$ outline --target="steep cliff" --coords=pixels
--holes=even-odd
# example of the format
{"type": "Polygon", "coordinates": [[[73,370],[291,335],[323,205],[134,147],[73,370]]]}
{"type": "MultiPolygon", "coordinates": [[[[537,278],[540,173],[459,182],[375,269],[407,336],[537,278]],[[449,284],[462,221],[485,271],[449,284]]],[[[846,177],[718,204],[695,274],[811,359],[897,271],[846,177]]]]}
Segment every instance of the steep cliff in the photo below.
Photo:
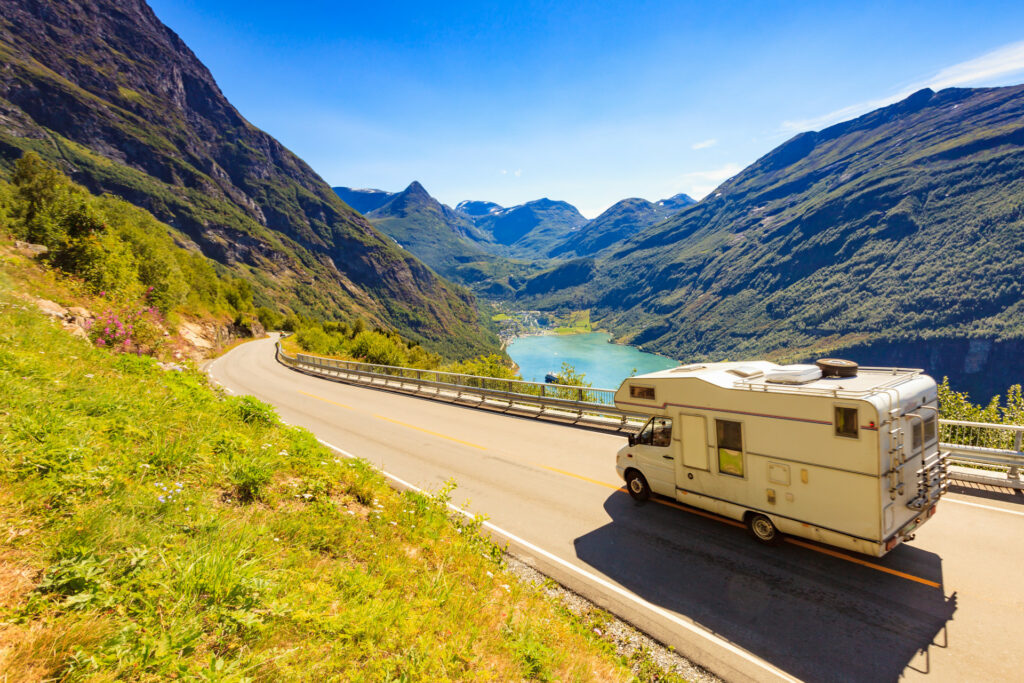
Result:
{"type": "Polygon", "coordinates": [[[181,240],[252,279],[262,299],[320,316],[361,315],[456,356],[483,350],[495,341],[479,327],[474,298],[466,290],[444,282],[414,257],[380,235],[366,219],[343,203],[313,170],[274,139],[245,120],[225,98],[207,69],[172,30],[165,27],[142,0],[0,0],[0,159],[7,166],[25,150],[33,149],[95,192],[111,192],[145,208],[183,233],[181,240]]]}

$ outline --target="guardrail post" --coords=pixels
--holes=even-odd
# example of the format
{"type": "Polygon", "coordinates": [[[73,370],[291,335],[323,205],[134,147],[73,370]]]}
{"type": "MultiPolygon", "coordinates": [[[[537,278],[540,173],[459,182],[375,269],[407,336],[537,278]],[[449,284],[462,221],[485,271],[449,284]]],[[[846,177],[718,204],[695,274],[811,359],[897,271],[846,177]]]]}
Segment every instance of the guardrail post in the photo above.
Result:
{"type": "MultiPolygon", "coordinates": [[[[1022,440],[1024,440],[1024,430],[1016,432],[1014,444],[1014,449],[1020,456],[1022,452],[1022,440]]],[[[1007,472],[1007,478],[1011,480],[1021,479],[1018,465],[1012,465],[1007,472]]]]}

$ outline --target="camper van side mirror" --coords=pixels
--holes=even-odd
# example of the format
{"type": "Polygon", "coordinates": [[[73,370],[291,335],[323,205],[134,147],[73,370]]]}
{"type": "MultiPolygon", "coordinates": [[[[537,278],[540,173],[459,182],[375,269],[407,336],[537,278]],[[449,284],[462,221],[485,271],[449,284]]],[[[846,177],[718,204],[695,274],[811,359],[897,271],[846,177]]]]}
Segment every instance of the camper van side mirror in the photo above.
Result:
{"type": "Polygon", "coordinates": [[[632,447],[636,445],[636,435],[631,434],[627,436],[628,440],[628,444],[631,448],[632,447]]]}

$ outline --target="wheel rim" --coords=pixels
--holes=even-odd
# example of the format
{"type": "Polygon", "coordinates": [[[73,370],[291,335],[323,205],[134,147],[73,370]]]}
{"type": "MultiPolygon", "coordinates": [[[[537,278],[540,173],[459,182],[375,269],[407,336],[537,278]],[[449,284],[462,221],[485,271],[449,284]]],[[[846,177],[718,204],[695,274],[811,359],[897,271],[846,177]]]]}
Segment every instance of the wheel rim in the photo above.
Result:
{"type": "Polygon", "coordinates": [[[634,493],[638,494],[642,494],[644,490],[644,486],[642,481],[638,477],[634,477],[630,483],[630,488],[634,493]]]}
{"type": "Polygon", "coordinates": [[[772,540],[775,535],[775,529],[770,520],[764,517],[756,517],[752,523],[752,529],[757,536],[763,540],[772,540]]]}

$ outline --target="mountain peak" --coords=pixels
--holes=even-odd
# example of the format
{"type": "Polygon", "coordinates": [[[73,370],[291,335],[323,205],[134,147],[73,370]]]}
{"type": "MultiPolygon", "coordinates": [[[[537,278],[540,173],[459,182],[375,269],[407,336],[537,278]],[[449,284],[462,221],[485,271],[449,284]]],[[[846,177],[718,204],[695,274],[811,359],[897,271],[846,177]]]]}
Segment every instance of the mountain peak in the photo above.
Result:
{"type": "Polygon", "coordinates": [[[413,180],[403,192],[403,193],[407,194],[411,194],[420,195],[427,197],[431,197],[431,196],[422,185],[419,181],[413,180]]]}
{"type": "Polygon", "coordinates": [[[659,206],[674,212],[696,203],[695,199],[684,193],[679,193],[669,198],[661,200],[655,203],[659,206]]]}
{"type": "Polygon", "coordinates": [[[456,210],[470,217],[478,217],[496,213],[502,211],[503,207],[493,202],[476,200],[465,200],[456,205],[456,210]]]}

